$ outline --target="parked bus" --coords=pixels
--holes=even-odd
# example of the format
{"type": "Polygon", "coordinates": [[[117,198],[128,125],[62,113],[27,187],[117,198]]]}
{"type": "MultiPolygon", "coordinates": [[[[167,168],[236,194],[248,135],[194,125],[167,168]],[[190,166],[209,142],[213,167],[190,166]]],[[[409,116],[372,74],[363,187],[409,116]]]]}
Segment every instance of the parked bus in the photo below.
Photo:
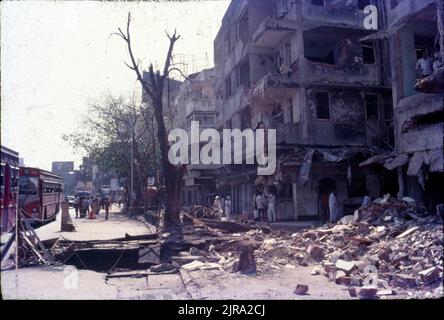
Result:
{"type": "Polygon", "coordinates": [[[26,218],[38,223],[44,223],[55,219],[56,216],[59,211],[63,197],[63,181],[61,176],[42,169],[26,167],[20,167],[19,188],[19,204],[21,209],[24,213],[26,218]]]}
{"type": "Polygon", "coordinates": [[[19,166],[19,154],[11,149],[1,146],[1,233],[8,232],[15,226],[16,211],[18,207],[18,188],[19,166]]]}

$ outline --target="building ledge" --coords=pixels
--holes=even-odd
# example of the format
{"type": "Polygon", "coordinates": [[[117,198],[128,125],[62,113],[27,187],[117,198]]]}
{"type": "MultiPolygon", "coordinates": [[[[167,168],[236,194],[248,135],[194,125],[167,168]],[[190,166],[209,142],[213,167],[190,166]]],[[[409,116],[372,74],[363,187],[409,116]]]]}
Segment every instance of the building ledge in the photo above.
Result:
{"type": "Polygon", "coordinates": [[[297,26],[295,21],[285,19],[269,18],[265,18],[259,26],[255,33],[253,34],[252,38],[255,45],[266,47],[276,47],[288,34],[297,30],[296,28],[297,26]]]}

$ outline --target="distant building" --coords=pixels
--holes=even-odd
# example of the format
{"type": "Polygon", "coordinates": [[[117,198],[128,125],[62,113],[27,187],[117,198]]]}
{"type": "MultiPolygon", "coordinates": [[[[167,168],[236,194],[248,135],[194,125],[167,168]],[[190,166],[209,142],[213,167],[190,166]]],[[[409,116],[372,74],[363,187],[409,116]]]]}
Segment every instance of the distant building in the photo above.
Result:
{"type": "Polygon", "coordinates": [[[55,161],[57,162],[52,162],[52,172],[61,175],[63,179],[64,189],[64,191],[65,195],[74,193],[76,184],[76,180],[74,172],[74,161],[55,161]]]}

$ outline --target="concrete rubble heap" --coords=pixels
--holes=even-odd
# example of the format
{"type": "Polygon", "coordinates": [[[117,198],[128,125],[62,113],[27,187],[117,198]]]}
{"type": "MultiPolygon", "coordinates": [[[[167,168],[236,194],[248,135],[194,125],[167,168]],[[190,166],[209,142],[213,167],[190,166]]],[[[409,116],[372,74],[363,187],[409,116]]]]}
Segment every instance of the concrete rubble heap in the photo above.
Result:
{"type": "Polygon", "coordinates": [[[207,219],[197,219],[185,214],[187,223],[182,228],[190,234],[203,233],[205,237],[201,240],[184,247],[184,243],[167,238],[174,232],[168,232],[159,235],[168,245],[169,250],[181,258],[173,257],[174,262],[187,270],[200,270],[216,269],[244,273],[255,273],[264,276],[270,275],[280,268],[294,268],[298,266],[314,266],[312,275],[324,275],[337,284],[347,287],[351,297],[370,298],[401,294],[433,296],[442,295],[443,261],[443,229],[441,217],[422,212],[411,202],[391,199],[380,201],[376,200],[367,207],[356,210],[354,215],[344,217],[335,224],[329,223],[317,228],[308,229],[292,234],[267,228],[262,229],[254,224],[248,225],[240,223],[207,219]],[[180,246],[174,251],[174,243],[180,246]],[[179,252],[187,249],[190,252],[179,252]],[[192,222],[193,226],[186,226],[192,222]],[[249,250],[253,250],[252,257],[249,250]]]}

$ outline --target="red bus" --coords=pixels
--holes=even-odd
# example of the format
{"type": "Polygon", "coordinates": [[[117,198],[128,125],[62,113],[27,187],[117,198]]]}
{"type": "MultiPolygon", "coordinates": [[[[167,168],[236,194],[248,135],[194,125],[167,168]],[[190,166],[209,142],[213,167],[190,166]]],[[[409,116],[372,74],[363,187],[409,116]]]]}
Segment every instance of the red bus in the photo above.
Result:
{"type": "Polygon", "coordinates": [[[16,211],[18,207],[18,190],[19,168],[19,155],[17,152],[3,146],[1,146],[1,233],[9,232],[15,225],[16,211]]]}
{"type": "Polygon", "coordinates": [[[27,167],[20,167],[19,188],[19,205],[26,218],[38,223],[43,223],[49,221],[54,220],[60,208],[61,202],[63,198],[63,181],[61,176],[42,169],[27,167]]]}

